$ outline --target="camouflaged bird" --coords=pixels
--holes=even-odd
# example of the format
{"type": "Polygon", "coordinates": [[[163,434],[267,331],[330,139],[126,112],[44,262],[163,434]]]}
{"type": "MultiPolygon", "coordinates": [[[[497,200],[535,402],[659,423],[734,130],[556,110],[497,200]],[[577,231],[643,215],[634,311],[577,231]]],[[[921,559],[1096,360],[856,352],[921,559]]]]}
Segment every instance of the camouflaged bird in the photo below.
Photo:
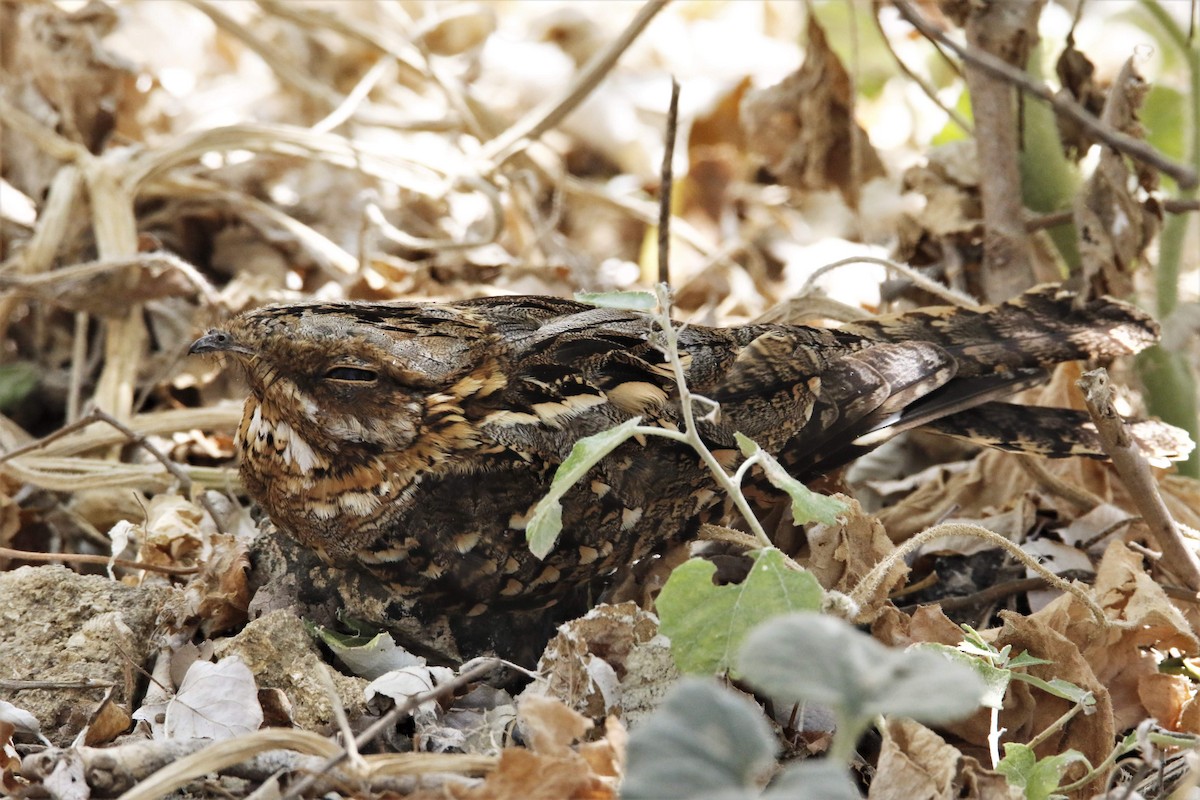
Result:
{"type": "MultiPolygon", "coordinates": [[[[532,556],[523,537],[527,518],[576,440],[634,417],[672,430],[681,425],[677,388],[652,316],[548,297],[496,297],[446,304],[305,303],[272,306],[244,313],[194,342],[191,353],[225,353],[244,366],[251,392],[237,436],[244,486],[279,528],[335,564],[365,566],[398,595],[474,614],[493,607],[537,607],[691,533],[721,505],[715,486],[693,450],[659,436],[626,441],[563,498],[563,535],[545,561],[532,556]]],[[[733,434],[740,431],[774,454],[800,479],[812,478],[849,460],[900,431],[919,426],[1001,447],[1053,456],[1098,454],[1100,448],[1081,413],[1007,405],[993,400],[1044,380],[1047,366],[1070,359],[1108,359],[1138,352],[1157,340],[1158,325],[1134,306],[1104,298],[1075,309],[1071,293],[1042,286],[1006,303],[986,309],[932,308],[831,328],[768,324],[721,328],[692,325],[679,329],[679,346],[689,388],[720,404],[719,412],[699,424],[710,449],[730,468],[740,461],[733,434]]],[[[1186,435],[1160,423],[1143,423],[1135,432],[1158,457],[1181,458],[1191,447],[1186,435]]]]}

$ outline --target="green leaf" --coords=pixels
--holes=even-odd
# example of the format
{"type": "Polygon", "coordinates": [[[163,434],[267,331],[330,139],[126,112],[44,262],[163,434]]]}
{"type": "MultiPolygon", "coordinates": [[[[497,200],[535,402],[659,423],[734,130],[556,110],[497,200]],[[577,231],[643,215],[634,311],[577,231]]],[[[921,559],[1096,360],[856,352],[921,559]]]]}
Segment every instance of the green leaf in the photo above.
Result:
{"type": "Polygon", "coordinates": [[[1038,760],[1032,749],[1027,745],[1015,743],[1005,743],[1005,755],[995,769],[1004,776],[1009,784],[1023,790],[1027,800],[1050,800],[1061,783],[1062,776],[1073,763],[1081,762],[1090,765],[1085,756],[1074,749],[1038,760]]]}
{"type": "Polygon", "coordinates": [[[1080,704],[1087,708],[1095,705],[1095,699],[1092,693],[1068,681],[1057,678],[1047,681],[1024,673],[1014,672],[1012,677],[1037,687],[1053,695],[1072,702],[1080,704]]]}
{"type": "Polygon", "coordinates": [[[1014,669],[1032,666],[1049,664],[1054,663],[1049,660],[1035,657],[1029,654],[1028,651],[1022,651],[1019,655],[1007,661],[1006,666],[1010,669],[1014,669]]]}
{"type": "Polygon", "coordinates": [[[762,800],[862,800],[862,796],[851,778],[848,769],[828,759],[813,759],[793,763],[783,770],[762,796],[762,800]]]}
{"type": "Polygon", "coordinates": [[[980,701],[981,705],[999,710],[1003,708],[1003,700],[1013,674],[1011,670],[995,666],[982,658],[972,656],[958,648],[938,643],[916,643],[909,649],[914,650],[922,649],[939,653],[952,661],[963,664],[976,672],[986,685],[986,690],[980,701]]]}
{"type": "Polygon", "coordinates": [[[982,680],[971,668],[954,662],[939,653],[918,649],[908,651],[889,648],[840,619],[802,611],[775,618],[758,627],[748,635],[736,663],[745,680],[779,703],[817,702],[832,707],[844,728],[864,727],[878,714],[893,714],[933,723],[959,719],[976,710],[986,689],[982,680]]]}
{"type": "Polygon", "coordinates": [[[344,634],[322,626],[311,625],[310,630],[357,676],[372,680],[390,671],[413,665],[424,666],[425,660],[398,646],[388,632],[380,632],[370,637],[353,634],[344,634]]]}
{"type": "Polygon", "coordinates": [[[653,293],[645,291],[611,291],[609,292],[577,292],[574,296],[577,301],[587,303],[598,307],[640,311],[646,311],[653,310],[657,304],[657,299],[653,293]]]}
{"type": "Polygon", "coordinates": [[[28,362],[16,362],[0,365],[0,411],[7,411],[13,408],[30,394],[38,384],[40,373],[36,365],[28,362]]]}
{"type": "Polygon", "coordinates": [[[668,695],[662,706],[630,734],[627,769],[621,789],[622,800],[753,800],[759,796],[758,785],[773,765],[776,741],[759,707],[746,698],[717,685],[713,681],[684,678],[668,695]]]}
{"type": "Polygon", "coordinates": [[[786,566],[781,552],[771,547],[757,553],[754,565],[742,583],[719,586],[712,584],[716,566],[705,559],[692,559],[674,570],[656,601],[656,609],[661,621],[659,630],[671,640],[671,652],[679,669],[684,673],[712,674],[726,671],[730,668],[739,645],[751,628],[765,620],[791,611],[819,609],[823,598],[822,588],[811,573],[797,571],[786,566]]]}
{"type": "Polygon", "coordinates": [[[561,498],[600,461],[631,436],[633,431],[640,422],[640,417],[634,417],[613,428],[576,441],[569,455],[558,467],[547,494],[536,505],[526,528],[526,536],[531,552],[541,560],[552,550],[562,529],[562,515],[561,498]]]}
{"type": "Polygon", "coordinates": [[[832,526],[836,521],[837,515],[847,513],[847,506],[834,498],[812,492],[802,483],[791,476],[771,454],[763,450],[753,441],[739,432],[735,432],[735,439],[743,455],[748,458],[755,457],[768,480],[772,485],[788,494],[792,501],[792,513],[795,523],[800,526],[814,521],[832,526]]]}

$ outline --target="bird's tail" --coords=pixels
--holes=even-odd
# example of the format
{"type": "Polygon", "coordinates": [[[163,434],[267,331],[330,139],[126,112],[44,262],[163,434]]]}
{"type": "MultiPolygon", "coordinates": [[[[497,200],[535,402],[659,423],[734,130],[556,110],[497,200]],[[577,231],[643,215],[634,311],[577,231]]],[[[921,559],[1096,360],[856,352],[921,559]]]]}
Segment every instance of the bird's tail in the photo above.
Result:
{"type": "Polygon", "coordinates": [[[924,341],[939,345],[958,362],[958,378],[971,377],[1041,367],[1078,359],[1109,360],[1119,356],[1137,353],[1158,341],[1160,326],[1145,312],[1130,304],[1104,297],[1076,306],[1076,295],[1055,285],[1042,285],[999,305],[975,309],[952,307],[925,308],[845,325],[842,330],[872,339],[891,342],[924,341]]]}

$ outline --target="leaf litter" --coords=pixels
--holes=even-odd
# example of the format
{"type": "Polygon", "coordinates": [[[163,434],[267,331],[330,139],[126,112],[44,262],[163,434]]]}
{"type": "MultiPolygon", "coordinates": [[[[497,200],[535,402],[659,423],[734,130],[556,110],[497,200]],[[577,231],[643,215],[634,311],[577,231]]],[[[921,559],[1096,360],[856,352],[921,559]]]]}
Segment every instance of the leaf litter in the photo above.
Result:
{"type": "MultiPolygon", "coordinates": [[[[7,349],[0,370],[0,450],[8,454],[58,430],[96,403],[186,469],[188,487],[119,431],[91,424],[0,461],[0,546],[28,553],[69,553],[81,575],[3,551],[8,619],[0,629],[0,788],[14,794],[36,783],[60,797],[157,790],[152,773],[224,736],[247,736],[242,775],[225,774],[222,792],[245,793],[279,768],[255,748],[326,758],[334,751],[302,735],[252,743],[262,721],[332,733],[341,703],[355,732],[380,716],[383,702],[343,675],[330,693],[314,677],[325,654],[273,593],[255,608],[246,572],[260,527],[239,496],[231,458],[241,389],[211,365],[180,357],[195,334],[228,313],[275,300],[430,298],[647,289],[657,275],[655,205],[668,73],[684,82],[683,146],[677,154],[672,278],[678,315],[700,323],[743,323],[792,298],[819,266],[851,254],[899,258],[954,289],[980,295],[981,171],[972,140],[955,131],[913,79],[896,71],[879,41],[850,59],[851,30],[874,25],[865,6],[817,4],[818,25],[796,3],[678,3],[664,10],[599,84],[579,86],[580,67],[609,48],[636,10],[579,4],[171,3],[145,2],[0,5],[0,107],[7,131],[0,144],[0,325],[7,349]],[[495,144],[578,87],[584,102],[534,143],[495,144]],[[145,751],[148,736],[188,750],[145,751]]],[[[940,541],[891,566],[846,615],[867,620],[882,644],[961,643],[965,620],[996,650],[1010,646],[1049,662],[1023,668],[1041,681],[1064,681],[1096,698],[1090,713],[1043,737],[1072,704],[1019,680],[1011,686],[998,720],[1015,758],[996,772],[987,709],[957,723],[889,717],[863,751],[875,770],[870,797],[1016,797],[1015,785],[1058,787],[1105,759],[1121,736],[1153,719],[1165,730],[1200,734],[1195,672],[1197,609],[1156,556],[1126,488],[1107,464],[1079,459],[1045,462],[1037,473],[1009,454],[954,449],[914,435],[873,464],[869,482],[828,480],[847,511],[818,525],[793,524],[783,495],[774,531],[783,550],[761,554],[741,583],[732,540],[702,542],[665,555],[622,592],[645,605],[602,605],[558,631],[520,696],[481,682],[420,703],[415,721],[391,731],[385,744],[412,759],[369,753],[332,774],[376,794],[486,798],[612,798],[623,775],[627,796],[665,796],[664,785],[750,798],[827,785],[826,797],[855,796],[843,773],[805,776],[795,756],[829,747],[828,728],[792,728],[788,712],[684,682],[674,670],[727,671],[752,623],[738,618],[734,637],[690,660],[679,647],[704,638],[672,631],[669,608],[700,551],[723,566],[700,574],[683,604],[713,609],[711,598],[745,598],[760,567],[778,571],[778,583],[813,580],[800,607],[820,607],[822,592],[849,595],[911,536],[949,519],[983,525],[1087,582],[1105,623],[1071,595],[1024,588],[948,616],[934,606],[904,607],[923,584],[931,600],[978,593],[1007,572],[997,550],[940,541]],[[699,740],[698,702],[724,708],[744,726],[746,753],[699,740]],[[670,742],[703,748],[689,775],[646,762],[674,757],[670,742]],[[670,566],[688,562],[662,597],[663,632],[650,606],[670,566]]],[[[1073,208],[1089,280],[1104,291],[1127,295],[1162,218],[1150,173],[1106,149],[1073,208]]],[[[1144,81],[1119,62],[1105,68],[1117,92],[1087,73],[1107,9],[1082,12],[1063,77],[1109,125],[1137,136],[1144,81]]],[[[877,291],[878,265],[829,271],[800,301],[820,320],[926,299],[919,284],[893,279],[877,291]]],[[[1159,485],[1176,523],[1200,529],[1196,481],[1159,472],[1159,485]]],[[[929,53],[887,9],[878,10],[881,29],[894,58],[916,67],[929,53]]],[[[1071,367],[1026,401],[1080,407],[1071,367]]],[[[449,678],[414,657],[393,703],[449,678]]],[[[1037,258],[1056,269],[1072,257],[1036,230],[1037,258]]],[[[961,82],[924,65],[943,104],[962,92],[961,82]]],[[[1057,8],[1042,19],[1047,43],[1063,39],[1057,8]]],[[[764,617],[796,605],[752,602],[764,617]]],[[[208,762],[172,781],[221,770],[208,762]]],[[[1147,744],[1145,764],[1164,754],[1147,744]]]]}

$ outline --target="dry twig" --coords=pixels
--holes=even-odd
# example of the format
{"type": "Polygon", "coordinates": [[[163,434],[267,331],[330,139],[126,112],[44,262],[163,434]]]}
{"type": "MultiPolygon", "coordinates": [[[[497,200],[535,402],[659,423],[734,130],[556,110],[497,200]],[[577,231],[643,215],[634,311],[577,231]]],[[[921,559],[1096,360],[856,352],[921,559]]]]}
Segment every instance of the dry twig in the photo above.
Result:
{"type": "Polygon", "coordinates": [[[1114,408],[1107,371],[1102,368],[1083,373],[1077,384],[1083,392],[1085,401],[1103,446],[1141,514],[1145,523],[1165,557],[1164,561],[1170,570],[1180,577],[1186,587],[1195,592],[1200,591],[1200,562],[1172,518],[1163,500],[1149,465],[1129,434],[1123,419],[1114,408]]]}
{"type": "Polygon", "coordinates": [[[895,5],[902,17],[928,38],[948,48],[964,61],[988,73],[1049,104],[1056,112],[1073,120],[1106,145],[1137,160],[1149,165],[1173,178],[1183,188],[1194,188],[1200,181],[1200,177],[1189,167],[1167,157],[1145,141],[1112,129],[1072,99],[1055,94],[1049,87],[1032,79],[1024,72],[989,54],[970,50],[960,44],[931,24],[906,0],[895,0],[895,5]]]}

